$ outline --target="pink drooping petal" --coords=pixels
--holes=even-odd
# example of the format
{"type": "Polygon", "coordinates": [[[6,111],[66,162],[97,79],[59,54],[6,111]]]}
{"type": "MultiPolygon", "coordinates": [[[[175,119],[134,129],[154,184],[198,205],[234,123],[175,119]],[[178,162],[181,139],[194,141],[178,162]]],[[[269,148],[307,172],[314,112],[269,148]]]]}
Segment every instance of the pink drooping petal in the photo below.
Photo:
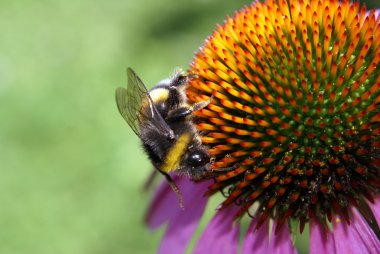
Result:
{"type": "MultiPolygon", "coordinates": [[[[148,226],[152,230],[157,228],[166,222],[171,218],[172,218],[174,214],[178,212],[179,206],[178,198],[166,181],[163,181],[155,191],[153,198],[147,211],[148,211],[145,219],[148,226]]],[[[177,177],[173,178],[173,179],[181,190],[184,183],[185,185],[185,181],[177,177]]]]}
{"type": "Polygon", "coordinates": [[[379,195],[374,198],[374,203],[369,203],[369,207],[370,206],[373,213],[379,226],[380,226],[380,195],[379,195]]]}
{"type": "Polygon", "coordinates": [[[273,226],[269,242],[269,252],[267,253],[274,254],[296,254],[297,252],[293,244],[290,231],[286,223],[282,226],[278,232],[276,234],[276,223],[274,223],[273,226]]]}
{"type": "Polygon", "coordinates": [[[240,207],[232,205],[219,211],[218,211],[209,223],[198,241],[193,253],[196,254],[221,254],[219,253],[228,254],[235,254],[238,252],[239,234],[240,225],[234,222],[235,216],[240,207]]]}
{"type": "Polygon", "coordinates": [[[167,207],[167,210],[177,210],[177,211],[172,218],[170,218],[168,227],[162,240],[160,246],[158,253],[165,254],[175,254],[184,253],[189,242],[192,238],[194,232],[198,225],[207,203],[208,198],[203,196],[210,182],[208,181],[197,184],[192,183],[187,178],[186,183],[180,185],[184,201],[184,209],[182,210],[176,207],[167,207]]]}
{"type": "Polygon", "coordinates": [[[312,254],[332,254],[336,253],[335,248],[334,236],[331,231],[327,228],[323,228],[318,222],[314,220],[310,222],[310,238],[309,236],[310,242],[310,249],[309,253],[312,254]]]}
{"type": "Polygon", "coordinates": [[[242,248],[242,254],[262,253],[264,254],[269,252],[269,220],[266,220],[260,228],[256,230],[257,223],[257,219],[253,218],[251,223],[244,238],[242,248]]]}
{"type": "MultiPolygon", "coordinates": [[[[165,180],[159,186],[155,192],[153,198],[147,211],[148,211],[145,219],[148,226],[152,230],[157,228],[170,220],[177,214],[183,210],[180,208],[179,201],[177,195],[171,188],[165,180]]],[[[195,183],[188,179],[179,177],[177,176],[173,176],[173,180],[176,184],[180,190],[184,201],[184,205],[186,209],[187,203],[191,205],[190,201],[194,195],[194,189],[200,190],[201,188],[206,193],[207,189],[206,185],[210,184],[210,181],[206,181],[202,183],[195,183]]],[[[200,195],[203,196],[203,193],[200,195]]]]}
{"type": "Polygon", "coordinates": [[[343,219],[338,216],[335,217],[333,221],[333,230],[334,234],[335,244],[336,253],[353,254],[364,254],[373,253],[375,254],[380,253],[380,243],[376,236],[372,230],[356,209],[352,209],[350,224],[349,226],[343,219]]]}

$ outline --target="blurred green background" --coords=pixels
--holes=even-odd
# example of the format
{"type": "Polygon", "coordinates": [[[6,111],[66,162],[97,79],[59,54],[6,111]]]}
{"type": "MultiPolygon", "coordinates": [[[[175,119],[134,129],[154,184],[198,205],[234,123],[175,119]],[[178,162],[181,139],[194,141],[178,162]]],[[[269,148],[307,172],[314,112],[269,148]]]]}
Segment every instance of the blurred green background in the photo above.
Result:
{"type": "MultiPolygon", "coordinates": [[[[202,0],[190,1],[168,0],[120,0],[106,1],[96,0],[66,1],[62,0],[14,1],[0,0],[0,158],[1,164],[0,187],[0,253],[78,254],[115,253],[154,253],[163,230],[153,233],[144,227],[142,220],[150,195],[141,192],[141,187],[150,170],[149,163],[139,147],[138,140],[118,113],[114,99],[115,87],[127,85],[125,71],[127,65],[133,67],[149,87],[166,77],[178,66],[186,68],[191,61],[193,54],[217,23],[221,23],[226,15],[232,15],[235,10],[251,2],[246,0],[202,0]]],[[[370,5],[380,8],[380,1],[368,1],[370,5]]]]}

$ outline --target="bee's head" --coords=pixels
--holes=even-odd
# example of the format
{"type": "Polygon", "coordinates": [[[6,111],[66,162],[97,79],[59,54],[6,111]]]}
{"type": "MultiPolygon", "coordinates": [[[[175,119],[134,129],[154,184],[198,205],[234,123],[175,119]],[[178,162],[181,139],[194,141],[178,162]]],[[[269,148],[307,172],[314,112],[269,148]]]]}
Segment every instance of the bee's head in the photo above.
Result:
{"type": "Polygon", "coordinates": [[[162,80],[155,85],[155,87],[165,87],[168,89],[173,88],[177,89],[183,86],[186,86],[189,80],[190,79],[191,79],[190,75],[188,75],[180,69],[177,69],[169,78],[165,79],[162,80]]]}
{"type": "Polygon", "coordinates": [[[188,84],[189,78],[189,77],[182,72],[177,72],[171,80],[171,86],[178,88],[188,84]]]}

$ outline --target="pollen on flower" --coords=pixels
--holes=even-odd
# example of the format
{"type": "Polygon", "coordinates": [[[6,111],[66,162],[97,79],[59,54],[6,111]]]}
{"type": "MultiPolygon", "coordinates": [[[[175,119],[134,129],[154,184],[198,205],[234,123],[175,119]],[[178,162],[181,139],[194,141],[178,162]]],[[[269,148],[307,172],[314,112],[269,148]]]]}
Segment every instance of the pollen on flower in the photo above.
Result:
{"type": "Polygon", "coordinates": [[[227,194],[221,208],[237,203],[241,208],[236,217],[247,213],[253,204],[258,203],[259,226],[269,217],[276,218],[280,226],[290,219],[301,220],[301,232],[305,223],[311,219],[316,219],[322,224],[332,220],[332,215],[337,214],[349,224],[349,207],[373,201],[373,195],[380,193],[380,74],[380,18],[376,16],[374,11],[367,12],[366,7],[348,1],[328,0],[269,0],[264,3],[256,2],[237,12],[233,18],[227,18],[223,26],[218,26],[197,54],[192,62],[190,72],[196,74],[187,91],[190,102],[204,101],[213,96],[211,103],[205,108],[195,112],[197,127],[202,134],[202,142],[207,146],[215,162],[212,167],[216,174],[215,183],[209,186],[208,195],[221,191],[227,194]],[[227,171],[217,171],[221,168],[232,168],[227,171]]]}

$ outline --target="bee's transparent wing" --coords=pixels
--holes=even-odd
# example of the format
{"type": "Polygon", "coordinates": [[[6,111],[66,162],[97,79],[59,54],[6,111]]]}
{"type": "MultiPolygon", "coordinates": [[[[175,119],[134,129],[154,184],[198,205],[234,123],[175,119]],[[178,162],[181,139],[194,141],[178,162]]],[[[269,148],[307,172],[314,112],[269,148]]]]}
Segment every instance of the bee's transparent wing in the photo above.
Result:
{"type": "Polygon", "coordinates": [[[120,87],[116,89],[116,102],[120,113],[135,133],[140,137],[140,126],[143,125],[147,127],[155,128],[159,131],[170,137],[173,137],[173,132],[162,117],[153,102],[145,86],[141,80],[134,71],[130,68],[127,69],[128,82],[127,89],[120,87]],[[149,107],[149,109],[142,109],[143,106],[145,107],[149,107]],[[146,105],[142,105],[145,103],[146,105]]]}
{"type": "Polygon", "coordinates": [[[116,101],[119,112],[134,132],[139,136],[139,113],[141,109],[143,99],[146,97],[147,91],[144,85],[132,69],[128,68],[127,70],[128,80],[128,84],[127,88],[118,87],[116,90],[116,101]]]}

